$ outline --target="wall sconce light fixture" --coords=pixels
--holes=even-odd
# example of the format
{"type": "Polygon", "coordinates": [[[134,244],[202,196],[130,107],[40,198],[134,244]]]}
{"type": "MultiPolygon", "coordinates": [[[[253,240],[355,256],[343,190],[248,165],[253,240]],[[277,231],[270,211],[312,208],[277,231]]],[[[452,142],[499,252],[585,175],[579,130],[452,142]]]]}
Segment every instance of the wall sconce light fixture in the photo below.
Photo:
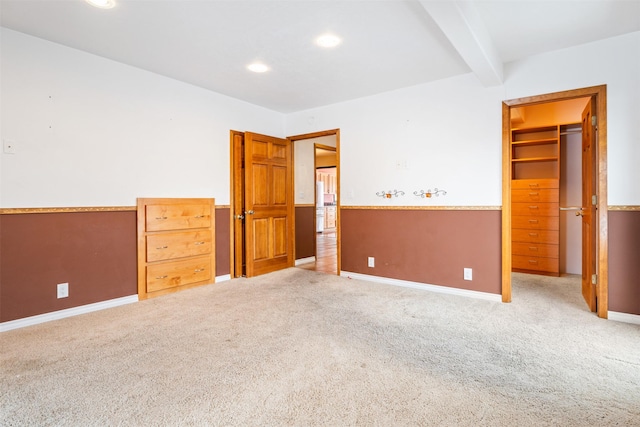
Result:
{"type": "Polygon", "coordinates": [[[397,197],[405,194],[404,191],[398,190],[389,190],[391,191],[386,191],[376,192],[377,196],[389,199],[392,197],[397,197]]]}
{"type": "Polygon", "coordinates": [[[448,193],[444,190],[438,189],[439,188],[434,188],[434,190],[429,189],[425,191],[424,190],[414,191],[414,193],[413,194],[422,198],[429,198],[434,197],[432,196],[438,197],[441,195],[445,195],[448,193]]]}

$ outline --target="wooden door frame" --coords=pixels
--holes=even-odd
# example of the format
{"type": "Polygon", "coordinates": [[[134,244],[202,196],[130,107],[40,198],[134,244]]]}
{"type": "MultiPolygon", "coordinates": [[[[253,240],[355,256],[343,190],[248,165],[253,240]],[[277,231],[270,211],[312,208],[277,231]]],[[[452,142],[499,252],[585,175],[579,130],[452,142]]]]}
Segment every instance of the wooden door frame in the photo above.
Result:
{"type": "MultiPolygon", "coordinates": [[[[335,135],[336,141],[336,193],[337,197],[336,208],[336,227],[337,249],[337,275],[340,275],[341,267],[341,237],[340,214],[340,206],[341,202],[340,191],[340,129],[333,129],[329,130],[305,134],[296,135],[287,137],[292,143],[294,151],[295,149],[295,141],[304,140],[327,136],[335,135]]],[[[314,165],[315,163],[315,150],[314,152],[314,165]]],[[[315,198],[314,200],[314,206],[315,204],[315,198]]]]}
{"type": "Polygon", "coordinates": [[[603,318],[608,318],[608,215],[607,180],[607,112],[606,85],[596,86],[503,101],[502,106],[502,253],[502,302],[512,302],[512,290],[511,275],[512,271],[511,212],[511,181],[512,177],[510,137],[511,129],[511,108],[547,103],[585,97],[594,97],[596,102],[597,126],[597,141],[595,153],[597,167],[595,171],[597,186],[597,212],[595,224],[596,228],[596,254],[598,258],[598,283],[596,287],[597,307],[597,316],[603,318]]]}
{"type": "MultiPolygon", "coordinates": [[[[244,132],[240,131],[230,130],[230,215],[229,219],[230,223],[230,279],[241,277],[243,272],[239,275],[236,274],[236,240],[235,225],[236,179],[235,173],[237,172],[235,167],[236,155],[234,140],[235,137],[241,135],[244,140],[244,132]]],[[[242,156],[242,152],[238,154],[242,156]]],[[[242,191],[244,195],[244,188],[242,191]]]]}

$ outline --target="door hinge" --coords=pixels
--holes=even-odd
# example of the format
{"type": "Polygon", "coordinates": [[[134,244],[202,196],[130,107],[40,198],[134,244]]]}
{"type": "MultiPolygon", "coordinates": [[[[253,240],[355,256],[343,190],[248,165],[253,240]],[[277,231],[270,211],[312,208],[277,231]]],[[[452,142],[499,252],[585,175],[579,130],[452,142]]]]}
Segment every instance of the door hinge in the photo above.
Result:
{"type": "Polygon", "coordinates": [[[591,122],[592,126],[596,126],[597,122],[597,115],[596,117],[595,115],[591,117],[591,122]]]}
{"type": "Polygon", "coordinates": [[[593,285],[597,285],[597,274],[592,274],[591,281],[591,282],[593,285]]]}
{"type": "Polygon", "coordinates": [[[597,195],[592,195],[592,205],[595,206],[597,205],[597,195]]]}

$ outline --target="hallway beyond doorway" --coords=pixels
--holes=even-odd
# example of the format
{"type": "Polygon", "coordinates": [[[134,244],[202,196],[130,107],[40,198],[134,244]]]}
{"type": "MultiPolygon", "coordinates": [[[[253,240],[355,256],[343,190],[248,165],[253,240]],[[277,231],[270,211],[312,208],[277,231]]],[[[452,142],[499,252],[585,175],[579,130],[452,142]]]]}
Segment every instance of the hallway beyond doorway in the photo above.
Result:
{"type": "Polygon", "coordinates": [[[314,262],[304,264],[297,266],[300,268],[331,274],[337,274],[337,234],[335,229],[333,230],[326,230],[321,233],[317,233],[316,240],[316,261],[314,262]]]}

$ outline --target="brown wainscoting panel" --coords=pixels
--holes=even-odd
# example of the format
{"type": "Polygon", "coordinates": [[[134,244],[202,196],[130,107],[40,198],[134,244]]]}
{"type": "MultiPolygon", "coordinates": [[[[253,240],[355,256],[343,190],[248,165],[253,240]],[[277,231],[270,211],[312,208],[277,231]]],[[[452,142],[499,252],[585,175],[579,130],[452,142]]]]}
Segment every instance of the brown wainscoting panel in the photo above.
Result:
{"type": "Polygon", "coordinates": [[[608,244],[609,254],[609,275],[608,279],[609,289],[609,311],[640,315],[640,210],[619,210],[615,211],[609,210],[609,240],[608,244]]]}
{"type": "Polygon", "coordinates": [[[216,266],[216,276],[220,276],[230,274],[230,206],[215,207],[215,244],[216,266]]]}
{"type": "Polygon", "coordinates": [[[497,210],[429,210],[341,209],[342,270],[370,275],[497,294],[501,294],[501,212],[497,210]],[[473,268],[473,281],[463,281],[463,268],[473,268]],[[375,257],[375,268],[367,267],[367,257],[375,257]]]}
{"type": "Polygon", "coordinates": [[[315,206],[311,205],[295,206],[295,242],[296,248],[295,259],[300,259],[315,256],[315,206]]]}
{"type": "Polygon", "coordinates": [[[89,212],[47,213],[0,215],[0,322],[4,322],[117,298],[137,294],[136,227],[136,211],[93,211],[89,212]],[[69,297],[57,299],[57,284],[69,282],[69,297]]]}

